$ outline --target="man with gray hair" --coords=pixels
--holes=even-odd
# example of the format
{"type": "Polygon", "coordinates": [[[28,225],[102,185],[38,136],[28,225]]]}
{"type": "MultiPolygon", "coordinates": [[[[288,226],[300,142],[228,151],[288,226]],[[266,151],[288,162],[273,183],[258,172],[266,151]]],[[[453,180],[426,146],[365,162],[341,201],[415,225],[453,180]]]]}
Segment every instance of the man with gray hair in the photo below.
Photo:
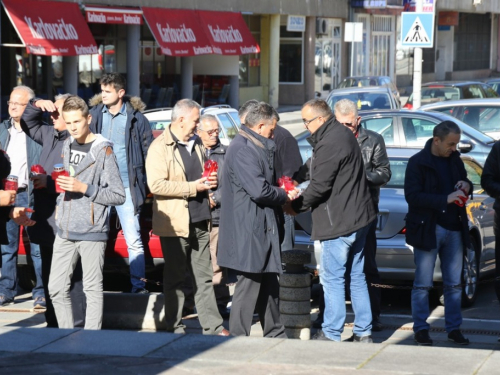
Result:
{"type": "Polygon", "coordinates": [[[218,264],[236,272],[238,280],[233,297],[230,318],[230,329],[232,334],[238,336],[249,336],[254,311],[258,311],[264,337],[286,337],[285,328],[281,322],[278,304],[279,292],[278,275],[282,273],[280,245],[283,229],[281,206],[288,200],[294,198],[297,192],[295,189],[287,194],[285,190],[275,186],[275,145],[272,140],[277,121],[273,108],[264,101],[252,106],[246,115],[239,133],[233,140],[228,148],[222,175],[222,205],[221,209],[218,264]]]}
{"type": "Polygon", "coordinates": [[[304,104],[301,113],[305,127],[312,135],[307,139],[313,147],[313,155],[309,162],[304,165],[296,176],[297,182],[303,182],[302,176],[309,176],[310,183],[301,196],[286,207],[284,211],[293,214],[311,209],[313,224],[311,239],[321,241],[322,250],[320,279],[323,286],[325,301],[324,319],[321,330],[317,332],[313,339],[340,341],[346,319],[345,296],[345,280],[346,270],[350,271],[350,293],[355,316],[352,341],[371,343],[372,317],[365,277],[363,270],[365,240],[369,227],[376,217],[376,213],[368,187],[360,148],[351,132],[335,119],[327,103],[320,99],[313,99],[304,104]]]}
{"type": "Polygon", "coordinates": [[[201,145],[196,141],[195,132],[200,120],[200,106],[191,99],[181,99],[174,107],[172,113],[172,122],[150,146],[146,161],[146,169],[148,177],[148,185],[154,196],[153,213],[153,233],[159,236],[165,263],[163,276],[165,307],[165,319],[168,332],[185,333],[185,327],[182,323],[182,311],[185,297],[182,288],[187,269],[195,285],[195,301],[201,326],[204,334],[228,336],[229,332],[222,325],[223,321],[218,311],[212,284],[213,271],[210,258],[209,239],[209,227],[211,217],[208,190],[217,188],[217,179],[216,172],[207,178],[202,178],[204,157],[201,145]]]}
{"type": "MultiPolygon", "coordinates": [[[[11,93],[8,105],[9,118],[0,124],[0,145],[10,158],[11,164],[11,174],[18,177],[18,187],[15,206],[26,207],[33,206],[33,183],[27,178],[32,165],[38,163],[41,151],[41,146],[25,135],[20,125],[21,117],[30,99],[35,96],[33,90],[26,86],[16,86],[11,93]]],[[[0,283],[0,307],[12,304],[17,293],[17,258],[19,246],[19,235],[20,227],[12,220],[5,225],[9,243],[1,246],[2,264],[0,283]]],[[[36,276],[36,284],[32,292],[35,309],[44,310],[46,306],[42,280],[42,265],[39,246],[31,242],[30,248],[36,276]]]]}

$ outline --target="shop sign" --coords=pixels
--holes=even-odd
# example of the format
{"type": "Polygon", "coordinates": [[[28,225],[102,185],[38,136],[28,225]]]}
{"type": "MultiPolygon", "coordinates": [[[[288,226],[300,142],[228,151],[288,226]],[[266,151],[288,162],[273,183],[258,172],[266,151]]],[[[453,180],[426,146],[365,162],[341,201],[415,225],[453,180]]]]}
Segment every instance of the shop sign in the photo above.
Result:
{"type": "Polygon", "coordinates": [[[438,26],[458,26],[459,24],[459,12],[449,11],[441,11],[439,12],[438,21],[438,26]]]}
{"type": "Polygon", "coordinates": [[[305,32],[306,24],[306,17],[302,16],[288,15],[287,22],[287,31],[292,32],[305,32]]]}
{"type": "MultiPolygon", "coordinates": [[[[432,14],[435,10],[435,0],[421,0],[422,2],[422,12],[432,12],[432,14]]],[[[415,12],[416,10],[416,0],[403,0],[404,13],[405,12],[415,12]]]]}
{"type": "Polygon", "coordinates": [[[387,0],[351,0],[351,7],[356,8],[376,9],[379,8],[386,8],[387,4],[387,0]]]}
{"type": "Polygon", "coordinates": [[[137,25],[143,25],[142,11],[136,9],[114,8],[105,8],[89,7],[85,7],[86,19],[88,23],[116,24],[137,25]]]}
{"type": "Polygon", "coordinates": [[[3,0],[4,7],[20,38],[26,47],[28,53],[51,56],[70,56],[92,54],[98,54],[98,49],[94,39],[76,3],[44,1],[42,7],[39,1],[29,0],[20,1],[16,0],[3,0]]]}

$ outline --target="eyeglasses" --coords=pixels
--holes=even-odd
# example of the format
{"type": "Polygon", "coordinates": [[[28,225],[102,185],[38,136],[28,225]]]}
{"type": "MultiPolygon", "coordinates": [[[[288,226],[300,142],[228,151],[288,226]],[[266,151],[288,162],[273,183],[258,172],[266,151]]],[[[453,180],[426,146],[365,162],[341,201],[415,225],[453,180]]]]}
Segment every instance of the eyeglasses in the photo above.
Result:
{"type": "Polygon", "coordinates": [[[211,130],[205,130],[200,128],[198,129],[207,133],[207,134],[211,136],[215,134],[215,133],[219,134],[220,133],[220,129],[219,128],[211,130]]]}
{"type": "Polygon", "coordinates": [[[304,124],[306,127],[313,121],[322,116],[318,116],[314,117],[315,118],[309,120],[303,119],[302,119],[304,124]]]}
{"type": "Polygon", "coordinates": [[[28,103],[24,104],[16,102],[8,101],[7,100],[7,104],[10,106],[26,106],[27,104],[28,103]]]}

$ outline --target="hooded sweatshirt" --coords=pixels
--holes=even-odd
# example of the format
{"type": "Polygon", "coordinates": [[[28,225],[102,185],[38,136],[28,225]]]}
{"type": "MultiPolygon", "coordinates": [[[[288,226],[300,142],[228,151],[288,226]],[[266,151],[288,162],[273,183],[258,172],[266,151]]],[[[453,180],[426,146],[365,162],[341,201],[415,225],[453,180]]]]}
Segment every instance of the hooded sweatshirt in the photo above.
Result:
{"type": "MultiPolygon", "coordinates": [[[[57,201],[56,224],[58,228],[58,236],[62,239],[92,241],[107,241],[109,232],[108,213],[108,206],[116,206],[125,203],[125,192],[118,168],[116,158],[112,150],[112,144],[100,135],[96,135],[90,150],[83,160],[76,166],[74,177],[89,185],[85,194],[73,192],[67,192],[60,194],[57,201]]],[[[63,144],[63,157],[65,170],[69,170],[70,146],[74,139],[70,137],[63,144]]]]}

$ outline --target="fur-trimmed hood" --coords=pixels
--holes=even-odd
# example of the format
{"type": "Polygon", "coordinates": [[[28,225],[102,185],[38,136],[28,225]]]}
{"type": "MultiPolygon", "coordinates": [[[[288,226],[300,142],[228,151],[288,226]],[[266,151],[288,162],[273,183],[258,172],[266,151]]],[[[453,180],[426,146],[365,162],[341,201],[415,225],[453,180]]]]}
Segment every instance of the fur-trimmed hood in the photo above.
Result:
{"type": "MultiPolygon", "coordinates": [[[[124,103],[128,103],[133,109],[137,111],[142,112],[146,109],[146,104],[142,101],[140,97],[134,96],[130,97],[132,96],[125,95],[123,98],[124,103]]],[[[90,107],[93,107],[102,104],[102,94],[97,94],[90,98],[88,103],[90,107]]]]}

